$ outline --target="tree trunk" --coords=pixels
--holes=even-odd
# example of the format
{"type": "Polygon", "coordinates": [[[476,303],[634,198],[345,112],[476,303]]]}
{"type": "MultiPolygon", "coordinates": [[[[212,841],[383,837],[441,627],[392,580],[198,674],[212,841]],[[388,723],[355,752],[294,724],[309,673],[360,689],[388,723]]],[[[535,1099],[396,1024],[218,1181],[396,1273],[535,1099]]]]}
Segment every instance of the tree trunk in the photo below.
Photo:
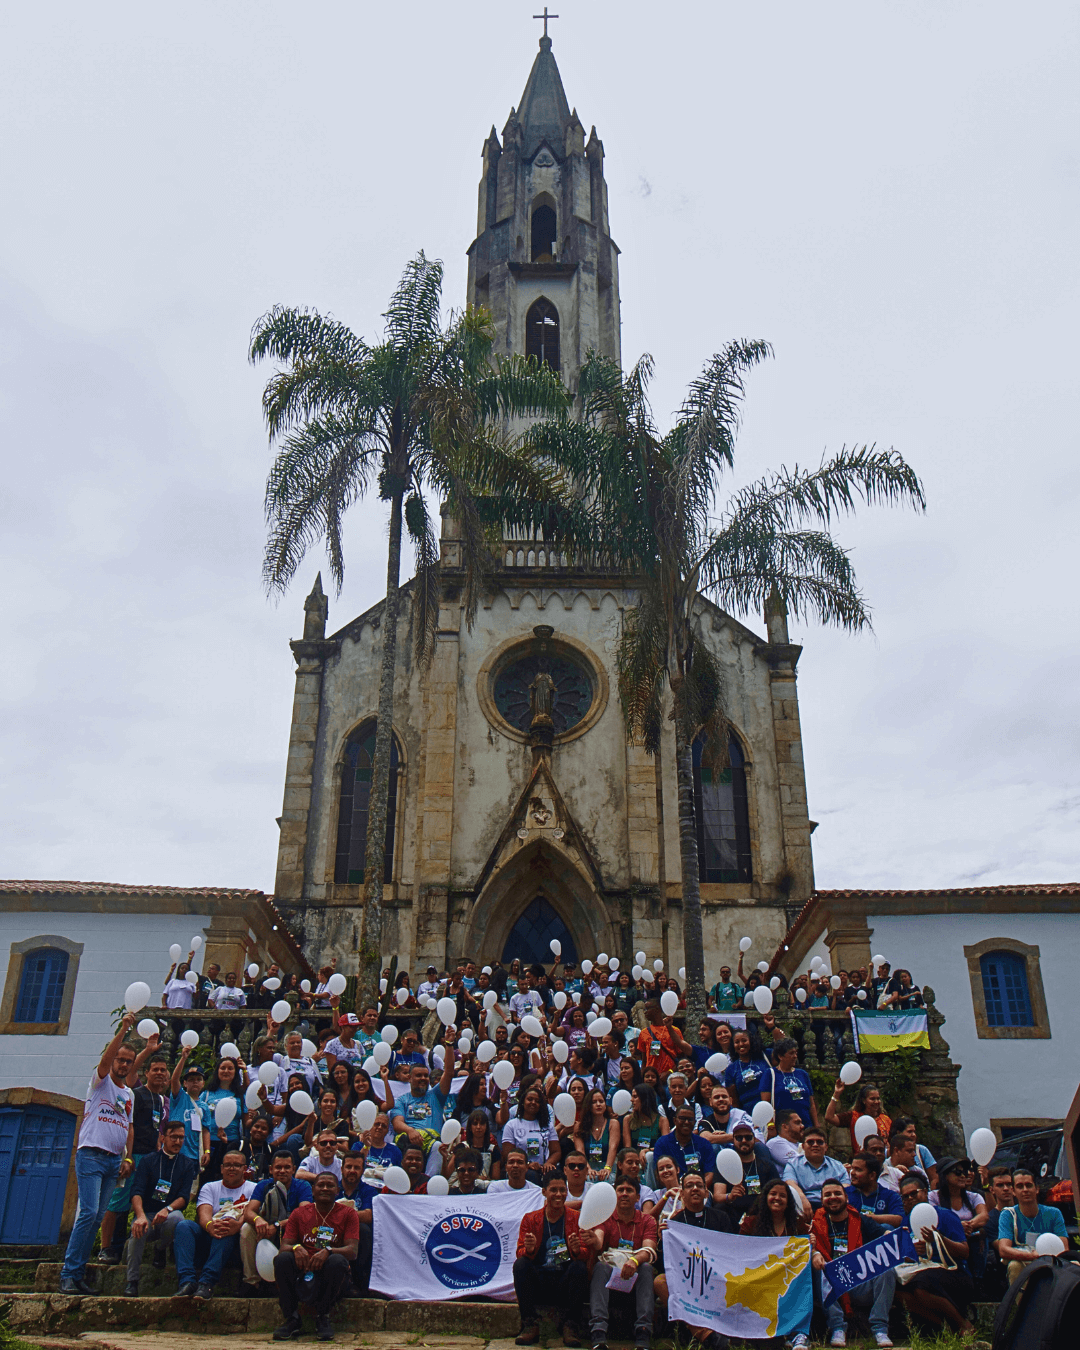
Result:
{"type": "Polygon", "coordinates": [[[383,637],[376,734],[365,857],[365,876],[359,954],[358,1011],[379,1003],[379,984],[382,961],[383,892],[391,742],[393,721],[401,544],[403,491],[399,490],[392,495],[390,522],[385,605],[381,624],[383,637]]]}
{"type": "Polygon", "coordinates": [[[681,717],[675,716],[676,760],[682,892],[684,950],[686,971],[686,1029],[693,1032],[695,1042],[697,1029],[708,1012],[705,984],[702,918],[693,774],[693,750],[682,729],[681,717]]]}

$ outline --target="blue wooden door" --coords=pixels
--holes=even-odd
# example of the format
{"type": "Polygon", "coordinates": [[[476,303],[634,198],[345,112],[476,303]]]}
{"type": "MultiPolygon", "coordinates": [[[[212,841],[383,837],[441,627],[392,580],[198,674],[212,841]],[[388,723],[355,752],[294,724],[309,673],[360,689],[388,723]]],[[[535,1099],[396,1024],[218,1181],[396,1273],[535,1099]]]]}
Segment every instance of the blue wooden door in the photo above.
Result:
{"type": "Polygon", "coordinates": [[[0,1112],[0,1197],[3,1201],[0,1243],[51,1244],[58,1240],[76,1123],[74,1115],[49,1107],[30,1106],[21,1110],[0,1112]]]}

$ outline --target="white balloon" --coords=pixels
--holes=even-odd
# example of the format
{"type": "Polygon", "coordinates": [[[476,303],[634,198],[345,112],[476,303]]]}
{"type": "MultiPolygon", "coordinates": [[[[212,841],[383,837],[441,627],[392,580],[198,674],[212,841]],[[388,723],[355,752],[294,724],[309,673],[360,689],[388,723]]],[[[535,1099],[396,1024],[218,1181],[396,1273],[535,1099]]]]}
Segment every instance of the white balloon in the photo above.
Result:
{"type": "Polygon", "coordinates": [[[521,1024],[522,1030],[531,1037],[535,1037],[540,1038],[543,1034],[543,1027],[539,1020],[534,1016],[530,1015],[525,1015],[521,1020],[521,1024]]]}
{"type": "Polygon", "coordinates": [[[395,1000],[398,1006],[403,1006],[406,1002],[409,996],[409,990],[403,986],[397,989],[395,996],[395,1000]]]}
{"type": "Polygon", "coordinates": [[[678,1009],[678,996],[673,990],[666,990],[662,993],[660,1001],[662,1010],[665,1015],[674,1015],[678,1009]]]}
{"type": "Polygon", "coordinates": [[[160,1029],[156,1021],[147,1017],[139,1022],[136,1029],[139,1036],[147,1041],[151,1036],[159,1033],[160,1029]]]}
{"type": "Polygon", "coordinates": [[[607,953],[602,952],[598,954],[597,961],[597,965],[606,966],[609,958],[607,953]]]}
{"type": "Polygon", "coordinates": [[[555,993],[553,997],[553,1002],[556,1009],[561,1011],[565,1008],[567,1001],[567,996],[565,992],[560,990],[555,993]]]}
{"type": "Polygon", "coordinates": [[[771,1104],[760,1100],[753,1108],[751,1116],[755,1128],[763,1132],[767,1126],[775,1118],[775,1110],[771,1104]]]}
{"type": "Polygon", "coordinates": [[[1035,1249],[1039,1256],[1055,1256],[1066,1250],[1066,1245],[1057,1233],[1047,1232],[1041,1234],[1036,1238],[1035,1249]]]}
{"type": "Polygon", "coordinates": [[[458,1051],[463,1055],[468,1054],[471,1046],[471,1038],[464,1035],[458,1040],[457,1045],[458,1051]]]}
{"type": "Polygon", "coordinates": [[[492,1060],[497,1052],[497,1048],[495,1042],[488,1040],[484,1040],[478,1046],[476,1052],[476,1058],[481,1063],[486,1063],[492,1060]]]}
{"type": "Polygon", "coordinates": [[[391,1046],[380,1039],[374,1046],[372,1050],[372,1056],[380,1067],[389,1063],[393,1053],[391,1046]]]}
{"type": "Polygon", "coordinates": [[[272,1087],[278,1078],[279,1070],[276,1064],[272,1061],[268,1061],[259,1066],[257,1076],[261,1084],[267,1087],[272,1087]]]}
{"type": "Polygon", "coordinates": [[[612,1109],[617,1116],[623,1116],[629,1113],[632,1109],[632,1102],[631,1093],[625,1089],[619,1089],[614,1094],[612,1098],[611,1105],[612,1109]]]}
{"type": "Polygon", "coordinates": [[[664,970],[664,961],[658,958],[659,959],[654,960],[652,964],[653,970],[658,973],[664,970]]]}
{"type": "MultiPolygon", "coordinates": [[[[180,1040],[182,1046],[193,1050],[199,1043],[199,1036],[197,1032],[193,1030],[186,1030],[181,1035],[180,1040]]],[[[277,1071],[275,1066],[275,1079],[277,1071]]]]}
{"type": "Polygon", "coordinates": [[[598,1182],[591,1187],[586,1194],[579,1211],[579,1228],[595,1228],[605,1223],[614,1212],[617,1198],[614,1187],[609,1182],[598,1182]]]}
{"type": "Polygon", "coordinates": [[[188,971],[183,979],[193,987],[198,983],[198,975],[193,971],[188,971]]]}
{"type": "Polygon", "coordinates": [[[300,988],[303,993],[311,993],[311,981],[306,979],[300,982],[300,988]]]}
{"type": "Polygon", "coordinates": [[[574,1098],[567,1092],[557,1094],[553,1106],[554,1113],[558,1122],[567,1127],[575,1123],[577,1108],[574,1098]]]}
{"type": "Polygon", "coordinates": [[[555,1039],[552,1044],[552,1053],[557,1063],[564,1063],[568,1060],[569,1054],[569,1048],[566,1042],[560,1039],[555,1039]]]}
{"type": "Polygon", "coordinates": [[[335,996],[339,996],[345,991],[347,983],[345,975],[339,972],[332,974],[327,982],[327,989],[330,995],[335,996]]]}
{"type": "Polygon", "coordinates": [[[169,955],[172,962],[178,962],[182,954],[182,950],[180,944],[176,943],[170,944],[169,955]]]}
{"type": "Polygon", "coordinates": [[[483,1006],[485,1010],[489,1010],[494,1006],[497,1001],[497,992],[494,990],[487,990],[483,997],[483,1006]]]}
{"type": "Polygon", "coordinates": [[[618,957],[612,957],[609,961],[609,968],[613,971],[618,971],[620,964],[618,957]]]}
{"type": "Polygon", "coordinates": [[[769,963],[765,961],[760,961],[757,966],[757,969],[763,974],[767,972],[769,968],[769,963]]]}
{"type": "Polygon", "coordinates": [[[301,1045],[302,1056],[309,1059],[313,1059],[317,1052],[317,1047],[313,1042],[306,1038],[302,1038],[302,1047],[301,1045]]]}
{"type": "Polygon", "coordinates": [[[263,988],[272,992],[279,990],[282,981],[277,977],[268,977],[263,982],[263,988]]]}
{"type": "MultiPolygon", "coordinates": [[[[379,989],[380,995],[385,994],[388,986],[388,980],[384,978],[380,980],[379,989]]],[[[329,989],[329,981],[327,986],[329,989]]]]}
{"type": "Polygon", "coordinates": [[[257,1271],[261,1279],[267,1282],[275,1282],[274,1261],[278,1253],[278,1249],[270,1239],[265,1238],[258,1241],[255,1251],[255,1262],[257,1271]]]}
{"type": "Polygon", "coordinates": [[[448,1194],[449,1190],[449,1182],[447,1178],[439,1174],[436,1174],[428,1179],[426,1186],[426,1193],[430,1196],[444,1196],[448,1194]]]}
{"type": "Polygon", "coordinates": [[[586,959],[581,962],[581,969],[583,974],[587,975],[591,973],[594,967],[592,961],[586,959]]]}
{"type": "Polygon", "coordinates": [[[214,1110],[215,1122],[218,1128],[224,1129],[230,1124],[237,1114],[237,1108],[235,1096],[231,1096],[217,1100],[214,1110]]]}
{"type": "Polygon", "coordinates": [[[854,1135],[857,1147],[861,1149],[868,1137],[878,1133],[877,1119],[864,1113],[856,1119],[854,1126],[854,1135]]]}
{"type": "Polygon", "coordinates": [[[910,1226],[913,1236],[916,1240],[925,1239],[925,1233],[938,1227],[939,1217],[934,1206],[925,1201],[915,1205],[910,1214],[910,1226]]]}
{"type": "Polygon", "coordinates": [[[280,1024],[286,1022],[292,1013],[292,1006],[285,1000],[278,1000],[273,1005],[271,1009],[271,1017],[273,1021],[280,1024]]]}
{"type": "Polygon", "coordinates": [[[632,966],[631,972],[632,980],[636,982],[640,981],[642,974],[642,967],[639,963],[632,966]]]}
{"type": "Polygon", "coordinates": [[[432,1060],[441,1070],[445,1062],[445,1053],[442,1045],[436,1045],[433,1049],[431,1053],[432,1060]]]}
{"type": "Polygon", "coordinates": [[[247,968],[247,975],[253,979],[257,976],[259,969],[258,963],[250,963],[247,968]]]}
{"type": "Polygon", "coordinates": [[[395,1193],[402,1194],[408,1193],[411,1188],[411,1182],[408,1174],[400,1166],[391,1166],[384,1172],[383,1182],[387,1189],[395,1193]]]}
{"type": "Polygon", "coordinates": [[[879,967],[885,963],[885,959],[883,955],[878,954],[871,957],[872,964],[875,968],[879,967]]]}
{"type": "Polygon", "coordinates": [[[773,995],[771,990],[765,986],[759,986],[753,991],[754,1005],[758,1012],[765,1014],[769,1012],[773,1005],[773,995]]]}
{"type": "Polygon", "coordinates": [[[739,1185],[743,1179],[743,1166],[741,1158],[737,1151],[730,1147],[726,1147],[719,1150],[716,1157],[716,1167],[723,1179],[731,1185],[739,1185]]]}
{"type": "Polygon", "coordinates": [[[572,1000],[575,1005],[581,1004],[581,994],[578,990],[572,993],[572,1000]]]}
{"type": "Polygon", "coordinates": [[[125,993],[125,1005],[128,1011],[134,1013],[140,1011],[149,1001],[151,994],[150,986],[143,981],[137,981],[129,985],[125,993]]]}
{"type": "Polygon", "coordinates": [[[561,942],[557,939],[552,939],[549,944],[550,949],[554,956],[559,957],[562,951],[561,942]]]}
{"type": "Polygon", "coordinates": [[[754,995],[753,991],[748,991],[744,996],[743,1002],[745,1007],[750,1008],[755,1007],[754,999],[754,995]]]}
{"type": "Polygon", "coordinates": [[[440,1138],[442,1143],[448,1145],[453,1145],[460,1136],[462,1132],[462,1127],[460,1121],[452,1118],[445,1121],[441,1129],[440,1138]]]}
{"type": "Polygon", "coordinates": [[[253,1111],[258,1110],[262,1105],[262,1100],[259,1094],[262,1084],[258,1079],[249,1083],[245,1093],[245,1104],[249,1111],[253,1111]]]}
{"type": "Polygon", "coordinates": [[[488,975],[492,974],[492,966],[484,966],[482,969],[482,973],[488,975]]]}
{"type": "Polygon", "coordinates": [[[218,1051],[219,1058],[240,1058],[240,1053],[238,1047],[233,1042],[226,1042],[221,1045],[218,1051]]]}
{"type": "Polygon", "coordinates": [[[807,994],[806,989],[800,986],[795,991],[795,998],[800,1003],[804,1003],[807,999],[807,994]]]}
{"type": "Polygon", "coordinates": [[[680,967],[678,974],[680,980],[685,981],[686,977],[686,967],[680,967]]]}
{"type": "Polygon", "coordinates": [[[203,944],[203,939],[201,935],[196,935],[191,939],[190,950],[194,951],[198,951],[203,944]]]}
{"type": "Polygon", "coordinates": [[[391,1023],[383,1027],[380,1033],[381,1039],[388,1044],[392,1046],[397,1040],[399,1032],[398,1028],[395,1024],[391,1023]]]}
{"type": "Polygon", "coordinates": [[[642,951],[636,952],[635,960],[639,966],[644,966],[647,959],[646,953],[642,951]]]}
{"type": "Polygon", "coordinates": [[[292,1110],[297,1113],[304,1116],[312,1114],[314,1110],[314,1105],[311,1097],[307,1092],[301,1091],[294,1091],[289,1098],[289,1105],[292,1110]]]}
{"type": "Polygon", "coordinates": [[[704,1066],[706,1070],[709,1074],[714,1076],[723,1073],[730,1063],[729,1057],[724,1052],[716,1052],[708,1057],[704,1066]]]}
{"type": "Polygon", "coordinates": [[[839,976],[833,975],[830,979],[830,984],[833,989],[839,989],[841,985],[841,980],[839,976]]]}
{"type": "Polygon", "coordinates": [[[495,1064],[492,1073],[493,1080],[498,1088],[503,1091],[508,1090],[514,1080],[515,1072],[513,1064],[508,1060],[502,1060],[495,1064]]]}
{"type": "Polygon", "coordinates": [[[969,1154],[971,1158],[977,1165],[985,1166],[990,1163],[997,1149],[998,1143],[993,1131],[985,1127],[981,1127],[972,1132],[969,1141],[969,1154]]]}
{"type": "Polygon", "coordinates": [[[363,1133],[371,1129],[378,1113],[378,1107],[374,1100],[366,1099],[358,1103],[353,1112],[353,1122],[358,1132],[363,1133]]]}
{"type": "Polygon", "coordinates": [[[739,943],[739,948],[741,952],[746,952],[752,946],[752,939],[748,936],[744,936],[739,943]]]}
{"type": "Polygon", "coordinates": [[[457,1005],[455,1000],[450,998],[442,998],[438,1000],[436,1009],[438,1017],[444,1026],[448,1026],[454,1022],[457,1014],[457,1005]]]}
{"type": "Polygon", "coordinates": [[[867,997],[866,991],[860,988],[857,992],[856,996],[859,1001],[865,1001],[867,997]]]}
{"type": "Polygon", "coordinates": [[[818,970],[822,966],[822,962],[820,956],[814,956],[810,962],[810,970],[813,972],[818,970]]]}
{"type": "Polygon", "coordinates": [[[647,967],[643,968],[641,978],[644,983],[651,986],[655,981],[655,976],[651,969],[647,967]]]}
{"type": "MultiPolygon", "coordinates": [[[[380,1066],[373,1056],[368,1056],[363,1062],[362,1066],[369,1077],[378,1078],[380,1066]]],[[[441,1066],[442,1060],[440,1057],[436,1062],[441,1066]]]]}
{"type": "Polygon", "coordinates": [[[848,1061],[842,1065],[838,1075],[843,1083],[848,1086],[852,1086],[860,1080],[862,1076],[862,1069],[860,1064],[855,1061],[848,1061]]]}
{"type": "Polygon", "coordinates": [[[769,988],[774,991],[780,987],[781,981],[780,977],[774,975],[769,982],[769,988]]]}
{"type": "Polygon", "coordinates": [[[589,1029],[590,1035],[597,1039],[609,1034],[612,1028],[612,1022],[606,1017],[601,1016],[596,1018],[591,1025],[589,1029]]]}

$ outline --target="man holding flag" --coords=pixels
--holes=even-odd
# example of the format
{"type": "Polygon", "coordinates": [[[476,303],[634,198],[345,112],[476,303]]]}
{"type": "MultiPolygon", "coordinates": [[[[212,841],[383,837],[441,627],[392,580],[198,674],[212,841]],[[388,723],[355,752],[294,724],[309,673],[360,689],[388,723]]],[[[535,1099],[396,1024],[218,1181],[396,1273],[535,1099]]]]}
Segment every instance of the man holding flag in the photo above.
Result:
{"type": "MultiPolygon", "coordinates": [[[[812,1263],[815,1273],[825,1272],[822,1297],[831,1347],[846,1347],[846,1313],[850,1313],[853,1302],[869,1307],[869,1322],[877,1347],[892,1347],[888,1333],[888,1319],[895,1292],[896,1278],[892,1268],[870,1278],[858,1279],[883,1266],[885,1260],[870,1267],[866,1261],[833,1265],[857,1250],[886,1236],[890,1230],[849,1204],[847,1192],[839,1180],[827,1180],[821,1186],[821,1206],[814,1214],[811,1229],[814,1245],[812,1263]]],[[[899,1263],[904,1248],[897,1236],[895,1252],[887,1255],[894,1265],[899,1263]]]]}

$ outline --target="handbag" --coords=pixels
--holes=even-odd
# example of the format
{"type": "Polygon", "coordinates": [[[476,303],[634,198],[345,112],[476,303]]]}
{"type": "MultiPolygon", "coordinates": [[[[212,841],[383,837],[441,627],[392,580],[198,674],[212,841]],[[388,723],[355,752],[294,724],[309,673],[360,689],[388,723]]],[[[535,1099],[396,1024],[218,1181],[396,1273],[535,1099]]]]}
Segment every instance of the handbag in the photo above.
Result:
{"type": "Polygon", "coordinates": [[[957,1270],[957,1262],[950,1255],[936,1230],[930,1230],[926,1240],[928,1249],[932,1247],[934,1252],[934,1258],[927,1256],[916,1262],[904,1262],[894,1268],[894,1273],[898,1281],[904,1285],[917,1275],[931,1269],[957,1270]]]}

